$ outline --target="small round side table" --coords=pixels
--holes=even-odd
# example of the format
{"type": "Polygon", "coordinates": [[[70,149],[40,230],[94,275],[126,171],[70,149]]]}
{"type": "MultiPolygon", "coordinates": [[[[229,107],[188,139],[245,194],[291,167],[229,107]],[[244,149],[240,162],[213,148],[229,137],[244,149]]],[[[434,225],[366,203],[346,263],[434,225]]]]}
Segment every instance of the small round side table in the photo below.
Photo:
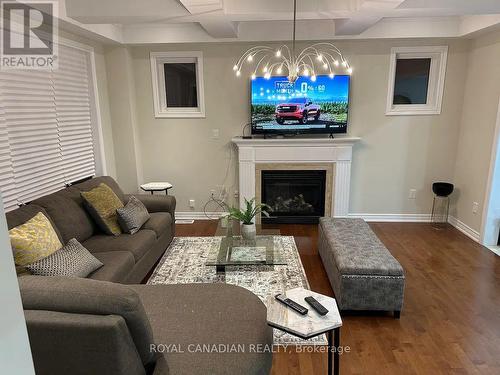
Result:
{"type": "Polygon", "coordinates": [[[155,191],[165,191],[166,195],[168,195],[168,190],[172,188],[174,186],[173,185],[167,182],[151,182],[144,184],[140,185],[140,187],[143,191],[148,192],[150,192],[152,196],[153,195],[155,191]]]}

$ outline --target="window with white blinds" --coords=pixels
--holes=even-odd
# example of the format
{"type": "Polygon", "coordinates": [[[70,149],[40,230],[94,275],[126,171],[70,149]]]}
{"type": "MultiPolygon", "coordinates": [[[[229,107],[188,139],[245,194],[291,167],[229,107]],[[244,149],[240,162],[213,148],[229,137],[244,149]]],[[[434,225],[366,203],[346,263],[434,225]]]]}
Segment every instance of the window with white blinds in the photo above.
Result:
{"type": "Polygon", "coordinates": [[[0,72],[0,186],[6,210],[10,210],[39,197],[59,190],[76,181],[95,175],[95,165],[92,108],[93,104],[91,84],[92,80],[90,67],[89,52],[60,44],[59,49],[59,66],[57,70],[49,71],[17,70],[0,72]]]}

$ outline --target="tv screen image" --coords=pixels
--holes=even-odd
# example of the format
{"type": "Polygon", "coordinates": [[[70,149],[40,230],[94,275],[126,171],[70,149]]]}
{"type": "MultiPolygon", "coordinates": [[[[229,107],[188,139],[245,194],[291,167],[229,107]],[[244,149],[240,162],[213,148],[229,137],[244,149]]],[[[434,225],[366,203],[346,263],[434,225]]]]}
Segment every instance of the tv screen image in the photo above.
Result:
{"type": "Polygon", "coordinates": [[[290,83],[286,77],[278,76],[268,78],[258,77],[251,81],[251,112],[252,134],[275,133],[279,134],[290,133],[343,133],[347,132],[350,75],[337,75],[331,78],[327,75],[317,75],[315,81],[308,76],[300,76],[294,83],[290,83]]]}

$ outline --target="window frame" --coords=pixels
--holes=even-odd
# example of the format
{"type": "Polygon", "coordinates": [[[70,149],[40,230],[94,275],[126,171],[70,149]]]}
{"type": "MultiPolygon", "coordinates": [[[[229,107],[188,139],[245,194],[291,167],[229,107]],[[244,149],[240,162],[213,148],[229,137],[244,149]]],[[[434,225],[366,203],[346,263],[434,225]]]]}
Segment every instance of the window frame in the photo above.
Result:
{"type": "Polygon", "coordinates": [[[177,51],[175,52],[151,52],[150,56],[152,80],[153,97],[155,118],[205,118],[204,88],[203,81],[203,55],[201,51],[177,51]],[[166,99],[166,85],[163,65],[166,63],[196,63],[196,74],[197,96],[198,107],[168,107],[166,99]]]}
{"type": "Polygon", "coordinates": [[[425,46],[423,47],[417,46],[415,47],[395,47],[391,48],[390,65],[389,70],[386,115],[433,115],[440,114],[441,110],[446,70],[448,46],[425,46]],[[418,59],[431,58],[431,63],[429,73],[429,79],[427,91],[427,104],[393,104],[394,91],[396,68],[397,59],[418,59]]]}

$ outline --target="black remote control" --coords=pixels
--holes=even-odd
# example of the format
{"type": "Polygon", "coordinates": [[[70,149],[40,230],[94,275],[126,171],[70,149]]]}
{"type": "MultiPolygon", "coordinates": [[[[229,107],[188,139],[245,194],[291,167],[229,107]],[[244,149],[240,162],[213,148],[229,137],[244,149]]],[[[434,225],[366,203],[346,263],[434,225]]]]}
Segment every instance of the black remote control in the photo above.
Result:
{"type": "Polygon", "coordinates": [[[323,316],[326,315],[329,311],[314,298],[311,296],[304,298],[304,300],[319,314],[323,316]]]}
{"type": "Polygon", "coordinates": [[[308,309],[294,301],[288,298],[284,295],[283,294],[279,294],[275,296],[277,300],[289,307],[297,312],[302,315],[306,315],[308,313],[308,309]]]}

